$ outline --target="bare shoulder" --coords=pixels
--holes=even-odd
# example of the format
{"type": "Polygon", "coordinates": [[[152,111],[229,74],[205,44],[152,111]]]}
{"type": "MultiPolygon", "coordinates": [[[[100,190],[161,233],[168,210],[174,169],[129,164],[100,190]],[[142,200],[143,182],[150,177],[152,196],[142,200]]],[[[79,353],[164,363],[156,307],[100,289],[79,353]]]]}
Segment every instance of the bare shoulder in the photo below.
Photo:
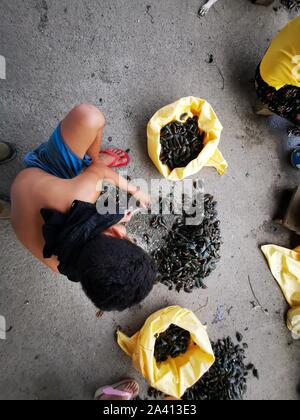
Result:
{"type": "Polygon", "coordinates": [[[11,196],[13,208],[27,206],[31,209],[30,212],[34,212],[34,210],[40,211],[40,208],[52,208],[58,211],[64,212],[68,211],[72,203],[75,198],[72,198],[74,189],[73,184],[74,180],[67,180],[56,177],[37,168],[29,168],[20,172],[16,178],[11,188],[11,196]]]}

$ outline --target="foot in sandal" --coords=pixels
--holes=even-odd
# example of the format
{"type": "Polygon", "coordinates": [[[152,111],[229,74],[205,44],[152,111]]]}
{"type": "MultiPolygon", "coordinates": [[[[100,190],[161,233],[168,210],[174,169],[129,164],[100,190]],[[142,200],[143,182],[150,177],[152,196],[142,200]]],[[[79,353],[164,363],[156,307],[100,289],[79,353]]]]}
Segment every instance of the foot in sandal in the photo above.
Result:
{"type": "Polygon", "coordinates": [[[11,206],[10,205],[9,201],[5,199],[5,200],[0,198],[0,220],[6,220],[10,219],[11,206]]]}
{"type": "Polygon", "coordinates": [[[127,379],[114,385],[110,386],[105,386],[101,388],[96,392],[95,396],[95,400],[134,400],[138,396],[139,392],[139,385],[135,380],[131,379],[127,379]]]}
{"type": "Polygon", "coordinates": [[[5,142],[0,142],[0,165],[7,163],[15,159],[17,154],[15,146],[9,143],[5,142]]]}
{"type": "Polygon", "coordinates": [[[128,153],[122,150],[115,148],[111,148],[113,149],[109,149],[101,151],[100,154],[99,159],[102,163],[111,168],[119,168],[127,166],[130,162],[130,158],[128,153]]]}

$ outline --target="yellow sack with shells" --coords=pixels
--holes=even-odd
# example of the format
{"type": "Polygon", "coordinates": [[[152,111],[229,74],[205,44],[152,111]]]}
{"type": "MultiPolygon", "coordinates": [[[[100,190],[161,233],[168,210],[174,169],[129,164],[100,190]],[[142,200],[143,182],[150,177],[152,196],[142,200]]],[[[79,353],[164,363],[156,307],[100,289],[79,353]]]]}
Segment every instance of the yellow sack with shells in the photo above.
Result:
{"type": "Polygon", "coordinates": [[[127,355],[132,358],[135,367],[148,381],[151,386],[167,395],[180,399],[185,391],[200,379],[210,368],[215,360],[211,344],[206,329],[200,322],[193,312],[178,306],[172,306],[158,311],[149,317],[140,331],[130,338],[118,330],[118,344],[127,355]],[[154,354],[155,344],[157,336],[167,330],[172,323],[190,332],[191,338],[190,344],[186,353],[178,357],[173,359],[169,357],[167,362],[157,363],[154,354]]]}
{"type": "Polygon", "coordinates": [[[158,170],[164,177],[172,181],[177,181],[182,180],[197,173],[205,166],[213,166],[220,174],[224,174],[228,167],[227,163],[218,148],[223,128],[219,120],[210,104],[202,99],[194,97],[187,97],[181,99],[176,102],[161,109],[152,117],[148,124],[147,132],[148,140],[148,152],[151,159],[158,170]],[[199,127],[201,131],[205,133],[204,142],[204,146],[198,157],[192,161],[185,167],[172,170],[165,164],[160,161],[161,148],[160,137],[160,133],[162,128],[174,121],[180,121],[182,115],[186,115],[186,118],[197,116],[199,117],[199,127]]]}
{"type": "Polygon", "coordinates": [[[267,259],[271,272],[278,283],[287,301],[291,307],[287,315],[287,325],[292,334],[294,339],[300,339],[300,247],[298,247],[294,250],[290,250],[285,248],[274,245],[267,245],[262,247],[262,251],[267,259]]]}

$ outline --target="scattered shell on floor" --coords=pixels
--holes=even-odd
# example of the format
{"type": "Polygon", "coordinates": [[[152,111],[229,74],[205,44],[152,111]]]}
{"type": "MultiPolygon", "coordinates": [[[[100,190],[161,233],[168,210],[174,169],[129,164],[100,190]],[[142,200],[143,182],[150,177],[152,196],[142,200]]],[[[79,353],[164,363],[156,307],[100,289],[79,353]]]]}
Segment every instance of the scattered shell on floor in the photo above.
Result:
{"type": "Polygon", "coordinates": [[[160,226],[164,226],[168,231],[167,235],[159,248],[153,251],[152,255],[157,265],[159,272],[158,281],[165,285],[171,290],[175,288],[179,293],[183,288],[185,292],[190,293],[196,288],[206,288],[203,280],[210,275],[213,270],[215,270],[220,259],[221,237],[220,222],[217,218],[216,203],[211,195],[206,194],[204,202],[204,218],[202,223],[197,226],[186,225],[184,216],[176,219],[171,230],[166,227],[162,216],[155,216],[150,223],[153,228],[160,226]]]}

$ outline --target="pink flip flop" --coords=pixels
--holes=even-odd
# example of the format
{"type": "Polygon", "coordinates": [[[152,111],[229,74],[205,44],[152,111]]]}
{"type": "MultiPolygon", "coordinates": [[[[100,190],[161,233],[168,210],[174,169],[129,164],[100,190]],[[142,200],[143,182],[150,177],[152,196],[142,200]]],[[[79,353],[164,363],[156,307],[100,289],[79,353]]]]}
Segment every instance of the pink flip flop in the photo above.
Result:
{"type": "Polygon", "coordinates": [[[137,383],[136,383],[138,390],[137,392],[133,394],[119,390],[118,388],[123,385],[133,381],[134,380],[128,379],[123,380],[111,386],[106,386],[101,388],[96,391],[95,396],[95,400],[99,400],[102,395],[110,396],[129,397],[129,401],[134,399],[138,396],[139,392],[139,388],[137,383]]]}
{"type": "Polygon", "coordinates": [[[107,166],[110,168],[114,167],[115,168],[121,168],[127,166],[130,162],[130,157],[128,153],[122,150],[118,149],[117,150],[122,152],[122,156],[120,156],[115,152],[111,149],[107,149],[102,151],[101,152],[109,155],[115,158],[113,162],[109,165],[107,166]],[[117,163],[121,160],[123,159],[127,160],[123,163],[119,164],[117,163]]]}

